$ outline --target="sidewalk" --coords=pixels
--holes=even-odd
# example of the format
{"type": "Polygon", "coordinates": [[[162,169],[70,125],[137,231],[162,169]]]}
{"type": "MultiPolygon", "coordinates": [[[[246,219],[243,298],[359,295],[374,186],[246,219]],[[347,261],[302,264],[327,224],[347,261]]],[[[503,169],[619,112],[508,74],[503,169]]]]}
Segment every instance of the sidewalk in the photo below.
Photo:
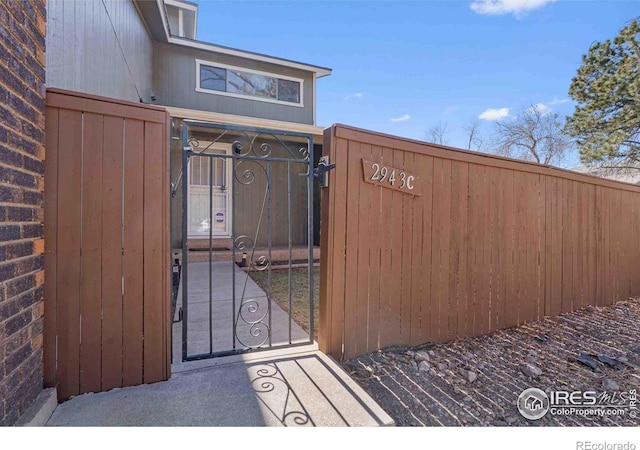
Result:
{"type": "Polygon", "coordinates": [[[47,425],[52,426],[374,426],[393,425],[393,421],[336,363],[313,346],[271,351],[180,364],[180,369],[169,381],[78,396],[58,406],[47,425]]]}

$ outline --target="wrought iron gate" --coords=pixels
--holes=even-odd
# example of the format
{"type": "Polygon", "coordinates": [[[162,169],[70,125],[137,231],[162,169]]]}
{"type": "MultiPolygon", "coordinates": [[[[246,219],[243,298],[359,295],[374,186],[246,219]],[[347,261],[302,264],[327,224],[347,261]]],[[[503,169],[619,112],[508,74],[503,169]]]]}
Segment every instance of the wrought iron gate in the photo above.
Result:
{"type": "Polygon", "coordinates": [[[182,233],[183,265],[181,279],[182,299],[182,360],[187,361],[271,348],[308,344],[314,341],[313,252],[313,136],[306,134],[186,121],[182,125],[182,233]],[[302,323],[294,322],[294,311],[300,311],[301,302],[308,318],[302,323]],[[299,287],[295,299],[292,286],[295,271],[297,285],[305,285],[301,301],[299,287]]]}

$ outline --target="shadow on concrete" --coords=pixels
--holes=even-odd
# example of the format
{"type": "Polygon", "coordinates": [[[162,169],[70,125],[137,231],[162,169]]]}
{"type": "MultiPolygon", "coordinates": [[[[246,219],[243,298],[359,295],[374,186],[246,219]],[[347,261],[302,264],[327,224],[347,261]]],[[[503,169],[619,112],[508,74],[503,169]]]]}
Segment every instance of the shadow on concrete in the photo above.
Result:
{"type": "Polygon", "coordinates": [[[389,416],[331,359],[315,349],[291,354],[292,349],[287,349],[290,354],[284,354],[282,350],[207,360],[214,365],[197,367],[202,361],[181,364],[181,370],[168,381],[147,385],[117,389],[108,392],[81,395],[59,405],[49,421],[48,426],[328,426],[377,426],[394,424],[389,416]]]}

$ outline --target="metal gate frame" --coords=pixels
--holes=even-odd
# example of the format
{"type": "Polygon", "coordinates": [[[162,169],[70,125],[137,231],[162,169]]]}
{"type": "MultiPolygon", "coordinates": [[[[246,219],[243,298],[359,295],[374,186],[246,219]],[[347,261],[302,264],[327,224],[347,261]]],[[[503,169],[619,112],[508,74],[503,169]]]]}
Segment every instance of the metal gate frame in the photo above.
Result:
{"type": "MultiPolygon", "coordinates": [[[[185,120],[182,125],[181,135],[182,139],[182,258],[183,264],[181,273],[182,283],[182,361],[192,361],[272,349],[293,347],[312,344],[314,335],[313,244],[314,146],[312,134],[206,122],[185,120]],[[268,218],[268,234],[271,227],[271,201],[270,192],[271,188],[270,167],[271,162],[287,163],[288,168],[289,250],[289,264],[291,270],[292,258],[291,229],[291,165],[307,165],[307,230],[309,302],[309,341],[276,345],[272,344],[271,313],[271,294],[267,293],[269,327],[268,345],[249,346],[237,347],[237,324],[242,308],[244,298],[240,299],[240,310],[236,313],[235,267],[232,271],[232,309],[234,321],[232,331],[232,349],[213,352],[212,337],[212,299],[213,287],[212,266],[213,240],[212,229],[213,212],[212,201],[212,170],[213,158],[229,159],[233,165],[231,171],[232,175],[231,184],[237,179],[236,169],[239,161],[267,162],[267,172],[268,218]],[[187,244],[188,240],[188,184],[186,183],[189,159],[194,156],[209,157],[209,260],[209,353],[188,354],[188,319],[189,315],[188,286],[188,275],[189,269],[187,244]],[[190,144],[189,129],[195,127],[216,129],[223,132],[232,131],[243,133],[255,133],[250,149],[245,153],[241,153],[242,145],[235,141],[232,145],[231,154],[205,154],[206,148],[200,151],[195,151],[190,144]],[[271,157],[270,153],[265,156],[258,156],[253,147],[254,139],[261,135],[269,136],[284,144],[278,137],[293,137],[307,139],[307,149],[301,148],[300,152],[305,157],[300,159],[271,157]]],[[[236,242],[239,237],[236,232],[235,222],[232,217],[231,230],[232,254],[232,264],[236,263],[236,242]]],[[[236,214],[235,202],[236,190],[232,185],[232,216],[236,214]]],[[[289,341],[291,341],[291,330],[292,316],[290,299],[289,310],[289,341]]],[[[269,256],[266,270],[271,271],[271,241],[268,245],[269,256]]],[[[257,247],[255,241],[252,251],[257,247]]]]}

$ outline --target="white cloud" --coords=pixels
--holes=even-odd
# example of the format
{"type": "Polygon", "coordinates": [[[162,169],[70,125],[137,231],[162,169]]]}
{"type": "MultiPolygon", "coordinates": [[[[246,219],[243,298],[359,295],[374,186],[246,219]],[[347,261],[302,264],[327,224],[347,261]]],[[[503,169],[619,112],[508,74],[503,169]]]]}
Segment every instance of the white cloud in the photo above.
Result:
{"type": "Polygon", "coordinates": [[[489,108],[483,112],[477,117],[480,119],[490,121],[496,121],[506,117],[509,115],[509,108],[503,108],[497,109],[493,108],[489,108]]]}
{"type": "Polygon", "coordinates": [[[529,108],[530,110],[534,110],[541,114],[542,115],[546,115],[551,113],[552,111],[550,107],[546,104],[542,103],[537,103],[529,108]]]}
{"type": "Polygon", "coordinates": [[[344,99],[345,100],[350,101],[348,100],[360,99],[363,97],[363,93],[362,92],[358,92],[346,96],[344,99]]]}
{"type": "Polygon", "coordinates": [[[411,117],[409,114],[405,114],[405,115],[395,118],[391,118],[390,121],[395,122],[403,122],[407,121],[411,119],[411,117]]]}
{"type": "Polygon", "coordinates": [[[523,16],[528,12],[542,7],[557,0],[474,0],[469,7],[478,14],[485,15],[499,15],[512,14],[518,18],[523,16]]]}
{"type": "Polygon", "coordinates": [[[564,99],[559,99],[554,97],[548,104],[549,105],[563,104],[569,102],[569,99],[563,98],[564,99]]]}

